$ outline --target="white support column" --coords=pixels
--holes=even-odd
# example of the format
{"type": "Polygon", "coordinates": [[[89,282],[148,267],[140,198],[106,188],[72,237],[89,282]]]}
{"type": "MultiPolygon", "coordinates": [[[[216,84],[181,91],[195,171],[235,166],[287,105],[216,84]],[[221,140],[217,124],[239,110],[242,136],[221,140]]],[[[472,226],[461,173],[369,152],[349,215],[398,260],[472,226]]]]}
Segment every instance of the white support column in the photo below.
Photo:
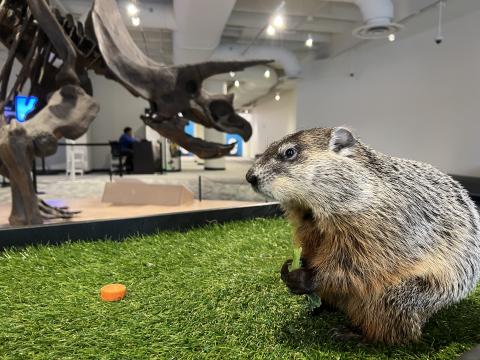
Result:
{"type": "MultiPolygon", "coordinates": [[[[218,143],[222,144],[226,144],[226,134],[223,133],[211,128],[205,128],[204,135],[204,140],[218,143]]],[[[226,166],[225,156],[220,158],[212,159],[206,159],[204,163],[204,170],[225,170],[226,166]]],[[[203,86],[205,90],[211,93],[217,93],[221,94],[223,91],[223,81],[207,80],[203,86]]]]}
{"type": "MultiPolygon", "coordinates": [[[[225,156],[220,158],[212,159],[206,159],[204,163],[204,170],[225,170],[226,166],[225,156]]],[[[218,143],[225,144],[226,140],[226,135],[214,129],[209,128],[205,128],[205,140],[218,143]]]]}

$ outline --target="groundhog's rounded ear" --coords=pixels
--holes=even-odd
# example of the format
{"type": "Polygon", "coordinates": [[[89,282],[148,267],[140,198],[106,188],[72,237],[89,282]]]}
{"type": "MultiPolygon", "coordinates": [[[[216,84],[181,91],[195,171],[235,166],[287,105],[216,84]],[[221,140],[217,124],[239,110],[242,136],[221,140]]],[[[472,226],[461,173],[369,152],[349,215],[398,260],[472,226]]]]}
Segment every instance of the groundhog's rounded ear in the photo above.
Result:
{"type": "Polygon", "coordinates": [[[329,148],[335,152],[339,152],[343,149],[348,148],[352,146],[356,143],[356,139],[350,130],[346,128],[342,127],[338,127],[333,129],[331,135],[329,143],[329,148]]]}

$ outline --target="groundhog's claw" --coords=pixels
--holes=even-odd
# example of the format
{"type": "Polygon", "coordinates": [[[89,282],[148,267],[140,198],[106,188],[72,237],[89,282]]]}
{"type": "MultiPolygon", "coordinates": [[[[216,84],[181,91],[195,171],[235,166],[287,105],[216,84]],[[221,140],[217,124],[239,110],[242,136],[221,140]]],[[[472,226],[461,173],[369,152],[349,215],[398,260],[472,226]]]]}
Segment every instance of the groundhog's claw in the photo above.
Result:
{"type": "Polygon", "coordinates": [[[341,327],[334,328],[331,333],[332,333],[331,338],[338,341],[342,341],[344,342],[348,341],[363,342],[363,337],[360,332],[355,329],[353,329],[349,327],[343,326],[339,326],[341,327]]]}
{"type": "Polygon", "coordinates": [[[281,278],[282,280],[293,294],[303,295],[304,294],[309,294],[313,293],[315,289],[314,280],[314,274],[312,270],[305,268],[301,268],[290,272],[289,267],[293,261],[290,259],[283,264],[281,271],[281,278]]]}

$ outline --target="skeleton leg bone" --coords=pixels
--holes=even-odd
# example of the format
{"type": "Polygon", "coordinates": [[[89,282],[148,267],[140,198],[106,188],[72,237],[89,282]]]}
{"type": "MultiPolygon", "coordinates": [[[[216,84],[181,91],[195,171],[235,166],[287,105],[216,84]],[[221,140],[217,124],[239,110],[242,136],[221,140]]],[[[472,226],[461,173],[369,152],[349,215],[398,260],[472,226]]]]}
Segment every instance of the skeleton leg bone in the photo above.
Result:
{"type": "Polygon", "coordinates": [[[98,112],[99,108],[95,101],[78,86],[66,85],[53,94],[47,106],[43,109],[30,121],[22,125],[13,122],[9,127],[4,126],[0,130],[0,157],[1,161],[0,172],[10,179],[12,195],[12,212],[9,220],[11,225],[24,225],[41,224],[43,219],[64,218],[71,218],[76,212],[69,211],[51,206],[38,199],[35,193],[30,172],[33,156],[48,156],[56,152],[58,138],[65,137],[74,139],[80,136],[86,131],[98,112]]]}

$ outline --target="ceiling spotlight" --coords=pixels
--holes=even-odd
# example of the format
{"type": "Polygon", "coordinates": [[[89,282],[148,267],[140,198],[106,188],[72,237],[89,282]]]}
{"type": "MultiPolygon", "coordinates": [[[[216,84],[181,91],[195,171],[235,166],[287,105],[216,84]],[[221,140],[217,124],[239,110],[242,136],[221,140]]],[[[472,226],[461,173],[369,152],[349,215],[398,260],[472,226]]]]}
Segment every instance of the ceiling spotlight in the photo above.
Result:
{"type": "Polygon", "coordinates": [[[140,24],[140,18],[136,16],[135,16],[131,18],[132,22],[132,25],[136,27],[138,27],[140,24]]]}
{"type": "Polygon", "coordinates": [[[240,85],[240,84],[239,80],[235,80],[234,85],[237,89],[240,85]]]}
{"type": "Polygon", "coordinates": [[[235,77],[235,72],[231,71],[229,73],[230,77],[233,77],[231,78],[235,77]]]}
{"type": "Polygon", "coordinates": [[[309,35],[305,42],[305,46],[310,48],[313,47],[313,43],[314,41],[311,35],[309,35]]]}
{"type": "Polygon", "coordinates": [[[278,14],[278,15],[275,16],[273,20],[273,25],[277,28],[281,29],[285,27],[285,24],[283,16],[278,14]]]}
{"type": "Polygon", "coordinates": [[[264,73],[264,77],[268,79],[269,77],[270,79],[271,72],[270,74],[270,70],[267,69],[264,73]]]}
{"type": "Polygon", "coordinates": [[[177,116],[178,114],[178,117],[182,118],[183,117],[183,113],[182,112],[178,112],[177,116]]]}
{"type": "Polygon", "coordinates": [[[274,98],[276,101],[280,101],[280,94],[278,93],[277,92],[274,98]]]}
{"type": "Polygon", "coordinates": [[[272,36],[274,36],[276,32],[276,30],[274,26],[270,24],[266,29],[266,31],[267,35],[272,36]]]}
{"type": "Polygon", "coordinates": [[[395,34],[391,33],[393,34],[389,34],[388,36],[388,40],[391,42],[394,42],[396,38],[395,34]]]}
{"type": "Polygon", "coordinates": [[[130,2],[129,2],[127,6],[127,14],[130,16],[134,16],[138,14],[139,10],[137,6],[134,3],[130,2]]]}

